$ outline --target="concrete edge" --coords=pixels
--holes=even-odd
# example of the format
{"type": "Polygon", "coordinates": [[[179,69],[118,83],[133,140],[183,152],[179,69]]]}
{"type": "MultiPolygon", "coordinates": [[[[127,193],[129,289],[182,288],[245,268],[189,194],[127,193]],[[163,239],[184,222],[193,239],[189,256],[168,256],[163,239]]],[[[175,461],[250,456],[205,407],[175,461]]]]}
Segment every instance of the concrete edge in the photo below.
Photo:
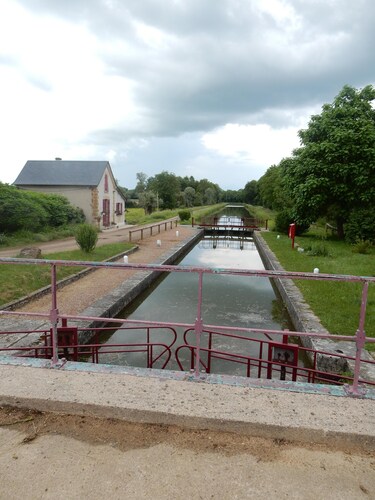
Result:
{"type": "Polygon", "coordinates": [[[170,378],[150,377],[141,374],[121,373],[120,369],[112,373],[105,373],[107,379],[103,379],[103,373],[75,371],[71,374],[63,369],[48,370],[49,376],[41,377],[39,368],[0,365],[1,376],[0,385],[0,405],[60,414],[83,415],[104,419],[108,418],[143,424],[150,424],[226,432],[298,443],[311,443],[342,448],[356,447],[371,452],[375,450],[375,433],[372,425],[373,417],[373,401],[343,398],[339,411],[335,399],[313,394],[268,391],[258,387],[229,387],[224,384],[208,385],[189,379],[188,374],[184,373],[185,379],[176,381],[170,378]],[[84,399],[79,398],[78,387],[85,391],[84,399]],[[183,405],[178,402],[184,397],[183,405]]]}

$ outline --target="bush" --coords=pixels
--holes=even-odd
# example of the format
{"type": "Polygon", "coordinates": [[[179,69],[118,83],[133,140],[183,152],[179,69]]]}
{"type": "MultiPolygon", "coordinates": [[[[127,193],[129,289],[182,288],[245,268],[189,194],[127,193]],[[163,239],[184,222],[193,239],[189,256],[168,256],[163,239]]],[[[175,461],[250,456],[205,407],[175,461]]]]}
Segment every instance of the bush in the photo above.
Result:
{"type": "Polygon", "coordinates": [[[351,213],[349,218],[345,226],[345,239],[350,243],[355,244],[360,241],[367,241],[375,245],[375,213],[374,209],[366,208],[358,208],[351,213]]]}
{"type": "Polygon", "coordinates": [[[373,247],[372,243],[370,241],[366,240],[358,240],[353,246],[352,251],[353,253],[366,254],[370,253],[370,252],[373,247]]]}
{"type": "Polygon", "coordinates": [[[327,257],[331,256],[331,255],[325,243],[323,242],[316,243],[318,244],[308,246],[305,250],[306,254],[310,256],[316,256],[327,257]]]}
{"type": "MultiPolygon", "coordinates": [[[[275,220],[275,231],[284,234],[288,234],[289,230],[289,225],[294,222],[294,218],[292,213],[290,209],[285,209],[277,213],[275,220]]],[[[298,236],[306,232],[309,228],[309,224],[305,223],[296,223],[296,235],[298,236]]]]}
{"type": "Polygon", "coordinates": [[[191,216],[191,212],[188,210],[182,210],[178,212],[179,217],[181,221],[185,221],[189,220],[191,216]]]}
{"type": "Polygon", "coordinates": [[[83,224],[78,227],[75,237],[77,243],[83,252],[90,253],[95,249],[97,243],[98,237],[98,230],[94,226],[87,224],[83,224]]]}

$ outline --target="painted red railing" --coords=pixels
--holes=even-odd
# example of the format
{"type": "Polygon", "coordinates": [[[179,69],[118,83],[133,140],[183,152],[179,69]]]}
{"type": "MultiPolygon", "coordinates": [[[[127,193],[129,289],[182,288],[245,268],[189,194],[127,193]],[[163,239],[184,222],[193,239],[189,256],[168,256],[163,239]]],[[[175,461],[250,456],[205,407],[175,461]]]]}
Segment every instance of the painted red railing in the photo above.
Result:
{"type": "MultiPolygon", "coordinates": [[[[207,347],[200,346],[200,352],[206,353],[206,359],[200,354],[200,365],[205,373],[212,373],[212,363],[215,359],[245,366],[246,370],[241,376],[260,378],[272,378],[272,372],[276,370],[282,377],[282,368],[286,368],[286,374],[290,375],[292,380],[305,380],[309,383],[330,383],[340,385],[347,383],[353,383],[354,377],[349,374],[318,370],[317,362],[318,356],[325,356],[354,362],[356,358],[342,354],[298,346],[298,354],[311,360],[307,367],[299,364],[295,366],[275,361],[269,357],[270,347],[275,341],[267,331],[252,329],[251,333],[264,335],[265,340],[221,331],[204,330],[201,332],[206,334],[207,347]],[[253,356],[242,353],[215,348],[214,343],[216,338],[238,340],[258,345],[258,356],[253,356]]],[[[194,329],[187,329],[184,333],[184,343],[177,348],[175,354],[177,363],[180,369],[185,371],[194,369],[194,362],[196,346],[188,341],[188,335],[194,329]],[[189,366],[184,366],[179,353],[184,350],[188,350],[190,354],[189,366]]],[[[289,336],[295,337],[296,332],[284,331],[282,343],[287,349],[289,345],[289,336]]],[[[362,362],[375,367],[375,360],[362,360],[362,362]]],[[[366,380],[366,385],[375,386],[375,381],[366,380]]],[[[282,332],[273,332],[279,334],[282,332]]]]}
{"type": "MultiPolygon", "coordinates": [[[[316,332],[293,332],[294,337],[313,337],[356,342],[356,355],[353,359],[354,365],[352,384],[347,392],[353,395],[359,395],[363,391],[359,385],[369,383],[361,377],[360,372],[361,365],[366,361],[360,357],[366,342],[375,342],[374,338],[366,337],[365,330],[366,309],[369,285],[375,283],[375,277],[351,276],[279,271],[205,268],[182,266],[114,263],[110,262],[73,261],[30,259],[0,258],[0,263],[5,265],[28,264],[51,267],[51,308],[49,313],[40,313],[0,310],[0,314],[47,318],[51,325],[51,345],[47,347],[50,349],[52,367],[59,364],[58,330],[60,322],[70,320],[82,320],[103,322],[103,317],[99,317],[76,315],[60,315],[57,305],[57,295],[56,270],[57,266],[81,266],[96,268],[148,270],[149,271],[194,273],[198,274],[198,299],[196,320],[194,324],[166,322],[139,321],[110,318],[105,319],[112,324],[128,324],[149,327],[194,328],[195,344],[187,348],[193,348],[194,366],[194,376],[199,378],[201,363],[201,353],[208,349],[201,347],[201,338],[204,331],[225,331],[236,336],[240,332],[255,332],[255,329],[222,327],[218,325],[208,325],[203,323],[202,312],[203,278],[205,274],[228,274],[238,276],[259,277],[275,279],[300,279],[362,283],[362,292],[358,328],[354,336],[346,335],[332,335],[316,332]]],[[[286,332],[275,330],[259,330],[259,332],[282,339],[286,332]]],[[[168,344],[162,346],[168,350],[168,344]]],[[[32,350],[40,348],[32,346],[32,350]]],[[[332,352],[327,354],[332,357],[332,352]]],[[[315,357],[321,353],[315,353],[315,357]]],[[[215,354],[211,352],[211,357],[215,354]]]]}

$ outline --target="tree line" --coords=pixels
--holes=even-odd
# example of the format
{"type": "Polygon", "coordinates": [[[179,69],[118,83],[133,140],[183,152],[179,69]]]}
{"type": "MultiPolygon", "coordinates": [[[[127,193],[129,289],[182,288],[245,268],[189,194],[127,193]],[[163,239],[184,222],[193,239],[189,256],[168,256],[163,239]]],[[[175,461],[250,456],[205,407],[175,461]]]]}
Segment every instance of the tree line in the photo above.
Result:
{"type": "Polygon", "coordinates": [[[127,201],[126,205],[129,207],[136,205],[143,207],[147,213],[151,213],[155,210],[160,209],[173,209],[179,207],[184,207],[189,208],[195,206],[210,205],[225,201],[236,202],[240,203],[244,201],[244,190],[222,190],[219,185],[206,179],[197,180],[192,176],[181,177],[167,171],[164,171],[151,177],[142,172],[136,174],[137,182],[136,187],[132,190],[120,187],[127,201]]]}

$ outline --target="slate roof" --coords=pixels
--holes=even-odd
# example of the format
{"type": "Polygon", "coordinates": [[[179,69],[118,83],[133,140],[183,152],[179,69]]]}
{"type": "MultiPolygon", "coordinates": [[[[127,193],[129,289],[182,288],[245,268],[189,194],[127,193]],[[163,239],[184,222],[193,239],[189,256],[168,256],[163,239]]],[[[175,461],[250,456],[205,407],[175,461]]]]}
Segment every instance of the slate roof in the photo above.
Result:
{"type": "Polygon", "coordinates": [[[21,172],[13,184],[17,186],[30,186],[34,185],[47,186],[97,186],[102,178],[105,168],[110,166],[108,161],[76,161],[54,160],[50,161],[27,161],[21,172]]]}

